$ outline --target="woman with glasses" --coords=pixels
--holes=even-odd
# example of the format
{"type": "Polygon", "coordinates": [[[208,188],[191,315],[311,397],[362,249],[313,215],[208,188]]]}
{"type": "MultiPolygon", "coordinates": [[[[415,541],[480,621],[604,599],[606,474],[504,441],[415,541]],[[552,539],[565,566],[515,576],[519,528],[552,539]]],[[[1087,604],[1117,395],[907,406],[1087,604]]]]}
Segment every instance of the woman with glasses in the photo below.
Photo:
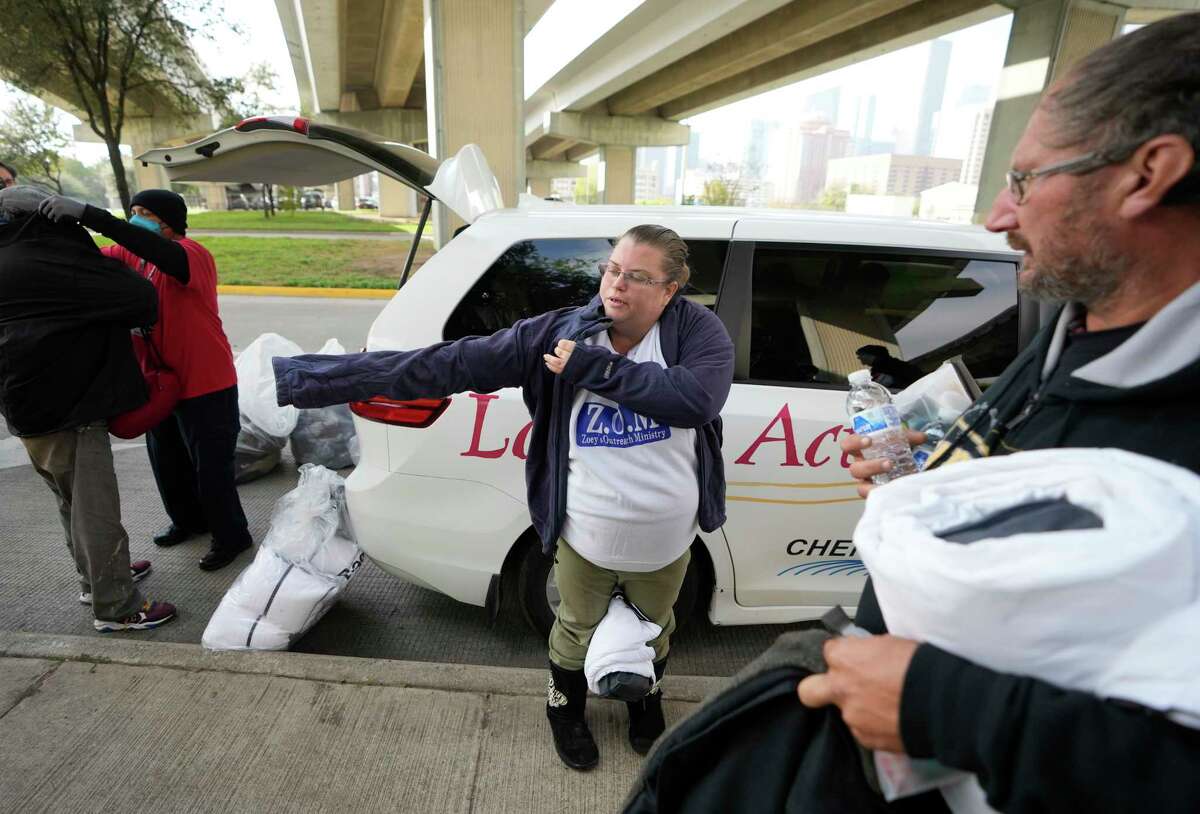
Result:
{"type": "MultiPolygon", "coordinates": [[[[598,764],[598,750],[584,717],[588,687],[583,668],[590,640],[617,589],[662,631],[652,642],[655,678],[662,679],[675,622],[673,610],[689,561],[689,549],[699,530],[713,531],[725,521],[720,411],[732,385],[734,347],[722,323],[708,309],[678,295],[689,278],[686,244],[669,228],[643,224],[624,233],[600,270],[599,293],[588,304],[527,319],[487,337],[469,337],[413,351],[381,351],[341,356],[312,355],[273,359],[279,402],[309,408],[381,396],[396,399],[439,397],[468,390],[484,392],[520,385],[533,420],[526,455],[527,502],[545,554],[554,556],[560,603],[549,641],[550,677],[546,710],[557,752],[566,766],[586,770],[598,764]]],[[[630,746],[644,754],[665,728],[657,680],[647,697],[628,704],[630,746]]]]}

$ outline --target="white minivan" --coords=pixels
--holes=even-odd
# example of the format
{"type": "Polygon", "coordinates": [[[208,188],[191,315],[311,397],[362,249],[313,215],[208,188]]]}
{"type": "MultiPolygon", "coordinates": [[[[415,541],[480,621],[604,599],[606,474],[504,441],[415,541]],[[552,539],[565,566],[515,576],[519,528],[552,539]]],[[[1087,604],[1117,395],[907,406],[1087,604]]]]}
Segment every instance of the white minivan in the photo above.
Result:
{"type": "MultiPolygon", "coordinates": [[[[692,277],[683,294],[716,311],[736,344],[734,384],[723,412],[728,521],[720,530],[698,536],[677,611],[681,620],[701,604],[714,624],[781,623],[816,618],[833,604],[854,607],[866,574],[850,538],[862,506],[837,442],[845,427],[846,374],[861,367],[860,349],[892,357],[915,376],[957,356],[983,385],[1002,371],[1037,329],[1037,308],[1016,294],[1019,254],[979,227],[805,212],[698,207],[574,206],[531,199],[517,208],[487,210],[498,202],[498,188],[476,150],[442,163],[413,148],[359,132],[296,118],[255,118],[192,144],[152,151],[138,159],[163,165],[173,180],[323,185],[375,170],[451,206],[469,223],[402,286],[369,330],[368,349],[405,349],[492,332],[553,308],[586,303],[599,287],[598,263],[606,259],[616,237],[638,223],[658,223],[674,229],[689,245],[692,277]]],[[[530,420],[516,389],[403,402],[380,398],[352,405],[363,457],[347,482],[349,508],[360,546],[375,563],[396,576],[497,613],[502,588],[516,590],[528,621],[547,633],[557,598],[549,558],[543,556],[526,508],[523,463],[530,420]]]]}

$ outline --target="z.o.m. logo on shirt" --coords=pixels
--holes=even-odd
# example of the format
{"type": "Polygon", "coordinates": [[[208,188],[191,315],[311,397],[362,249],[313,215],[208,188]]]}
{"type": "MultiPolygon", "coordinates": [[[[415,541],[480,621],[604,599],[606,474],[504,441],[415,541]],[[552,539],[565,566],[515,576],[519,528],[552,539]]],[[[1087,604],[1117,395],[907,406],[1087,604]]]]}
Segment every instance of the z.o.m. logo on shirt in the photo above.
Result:
{"type": "Polygon", "coordinates": [[[607,447],[626,448],[665,440],[671,436],[670,427],[620,406],[615,407],[593,402],[584,402],[579,412],[576,429],[576,442],[579,447],[607,447]]]}

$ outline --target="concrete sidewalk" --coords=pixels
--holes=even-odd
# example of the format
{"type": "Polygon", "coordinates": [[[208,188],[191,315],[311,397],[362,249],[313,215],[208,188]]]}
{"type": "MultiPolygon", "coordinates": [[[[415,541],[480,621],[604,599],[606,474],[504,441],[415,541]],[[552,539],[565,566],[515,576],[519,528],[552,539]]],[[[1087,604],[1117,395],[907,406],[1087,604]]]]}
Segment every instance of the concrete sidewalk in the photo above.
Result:
{"type": "MultiPolygon", "coordinates": [[[[546,671],[283,653],[212,653],[193,645],[83,637],[0,632],[0,811],[122,811],[587,812],[618,811],[637,774],[640,758],[626,743],[624,704],[591,699],[588,719],[601,749],[601,766],[584,774],[564,768],[554,753],[544,715],[546,671]]],[[[664,684],[669,725],[727,680],[671,675],[664,684]]]]}

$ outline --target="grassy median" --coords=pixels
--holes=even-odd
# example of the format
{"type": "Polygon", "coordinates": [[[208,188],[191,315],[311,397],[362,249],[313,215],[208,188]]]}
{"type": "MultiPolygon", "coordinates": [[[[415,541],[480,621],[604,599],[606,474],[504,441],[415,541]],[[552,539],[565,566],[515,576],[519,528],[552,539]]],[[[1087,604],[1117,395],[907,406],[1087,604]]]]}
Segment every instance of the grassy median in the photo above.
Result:
{"type": "Polygon", "coordinates": [[[335,231],[378,232],[415,231],[415,224],[394,222],[370,215],[357,216],[335,211],[321,210],[299,210],[291,212],[282,211],[267,219],[261,211],[243,211],[215,211],[193,212],[188,214],[189,229],[288,231],[335,231]]]}
{"type": "MultiPolygon", "coordinates": [[[[195,235],[195,239],[211,251],[217,263],[219,282],[226,285],[264,285],[268,286],[394,289],[400,279],[409,245],[406,241],[355,240],[254,237],[210,237],[195,235]]],[[[423,241],[414,264],[414,273],[433,252],[430,241],[423,241]]],[[[102,246],[112,242],[97,236],[97,243],[102,246]]]]}

